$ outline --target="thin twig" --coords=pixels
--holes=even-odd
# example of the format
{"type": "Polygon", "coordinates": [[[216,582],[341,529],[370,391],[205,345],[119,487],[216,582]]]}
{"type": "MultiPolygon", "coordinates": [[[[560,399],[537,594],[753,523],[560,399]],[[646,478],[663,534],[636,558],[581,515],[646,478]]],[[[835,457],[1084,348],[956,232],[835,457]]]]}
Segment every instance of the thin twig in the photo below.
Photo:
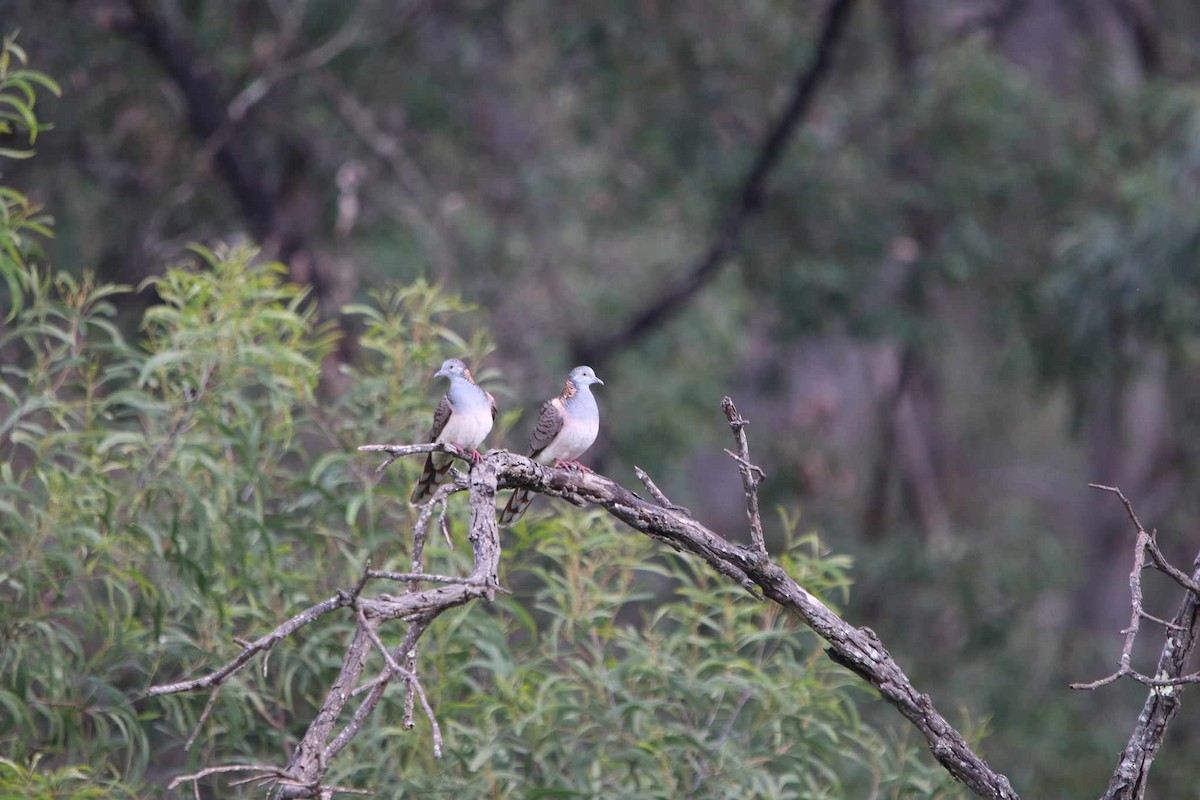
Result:
{"type": "Polygon", "coordinates": [[[639,467],[635,465],[634,470],[636,476],[643,484],[654,499],[664,508],[671,508],[673,505],[645,471],[639,467]]]}
{"type": "Polygon", "coordinates": [[[738,447],[736,454],[726,450],[739,464],[745,495],[752,543],[757,552],[765,558],[768,557],[760,514],[757,487],[765,477],[763,470],[750,462],[747,437],[744,430],[748,423],[739,413],[731,398],[727,396],[721,400],[721,407],[728,421],[738,447]]]}
{"type": "Polygon", "coordinates": [[[447,523],[447,515],[448,507],[447,496],[443,496],[439,504],[439,526],[449,550],[453,551],[455,548],[447,523]]]}
{"type": "Polygon", "coordinates": [[[426,445],[363,445],[359,448],[359,452],[383,452],[388,453],[388,458],[375,469],[377,475],[390,467],[397,459],[403,456],[414,456],[420,453],[442,452],[469,462],[471,457],[457,447],[443,443],[443,441],[435,441],[426,445]]]}
{"type": "Polygon", "coordinates": [[[198,736],[202,727],[211,713],[222,685],[218,684],[211,692],[205,707],[196,724],[192,733],[189,737],[184,746],[184,753],[189,752],[198,736]]]}
{"type": "Polygon", "coordinates": [[[172,780],[168,786],[169,789],[175,789],[182,783],[190,781],[195,782],[200,780],[209,775],[241,771],[251,771],[287,779],[287,774],[275,766],[256,764],[231,764],[207,767],[195,773],[178,776],[172,780]]]}
{"type": "Polygon", "coordinates": [[[1146,541],[1146,548],[1155,566],[1174,580],[1178,584],[1200,597],[1200,583],[1187,575],[1169,563],[1166,559],[1152,534],[1147,534],[1146,541]]]}
{"type": "Polygon", "coordinates": [[[280,641],[321,616],[339,608],[345,607],[353,603],[353,599],[347,592],[339,592],[337,595],[311,607],[291,618],[269,633],[252,642],[236,657],[217,670],[199,678],[167,684],[156,685],[146,690],[145,696],[156,696],[194,691],[220,685],[247,664],[255,654],[268,650],[280,641]]]}
{"type": "Polygon", "coordinates": [[[418,581],[453,584],[470,584],[476,581],[470,577],[448,576],[423,573],[401,573],[383,570],[370,570],[370,577],[374,579],[394,580],[399,582],[418,581]]]}
{"type": "Polygon", "coordinates": [[[1132,504],[1118,487],[1089,483],[1088,487],[1116,494],[1124,506],[1127,514],[1139,533],[1145,530],[1133,509],[1132,504]]]}
{"type": "Polygon", "coordinates": [[[1171,622],[1157,617],[1147,613],[1143,610],[1141,613],[1142,618],[1161,625],[1171,630],[1178,631],[1184,629],[1181,627],[1171,622]]]}
{"type": "MultiPolygon", "coordinates": [[[[363,723],[380,701],[388,684],[393,676],[390,670],[385,670],[378,678],[357,688],[352,693],[353,697],[365,691],[369,693],[356,710],[351,719],[342,730],[325,749],[324,756],[326,762],[332,759],[354,738],[363,723]]],[[[434,616],[430,615],[417,618],[411,622],[401,645],[394,651],[393,658],[400,657],[414,646],[432,621],[434,616]]]]}
{"type": "MultiPolygon", "coordinates": [[[[1131,596],[1131,617],[1129,626],[1123,631],[1124,640],[1119,660],[1118,670],[1107,677],[1088,684],[1071,684],[1072,689],[1095,689],[1113,682],[1119,678],[1132,673],[1131,663],[1132,649],[1138,633],[1142,616],[1142,597],[1141,576],[1145,559],[1145,544],[1149,537],[1144,530],[1139,529],[1134,550],[1133,566],[1130,573],[1129,581],[1131,596]]],[[[1131,507],[1126,500],[1127,509],[1132,517],[1136,520],[1131,507]]]]}
{"type": "Polygon", "coordinates": [[[1112,493],[1116,495],[1124,506],[1129,517],[1139,534],[1145,534],[1144,544],[1150,555],[1155,567],[1168,575],[1180,585],[1200,597],[1200,582],[1195,581],[1186,574],[1169,563],[1156,543],[1155,531],[1146,532],[1135,513],[1132,504],[1118,487],[1089,483],[1089,487],[1112,493]]]}
{"type": "Polygon", "coordinates": [[[441,758],[442,752],[442,737],[439,724],[422,686],[415,672],[409,670],[397,663],[378,635],[377,630],[359,611],[359,623],[364,629],[368,636],[384,658],[391,673],[404,677],[408,685],[417,695],[431,725],[435,758],[441,758]]]}

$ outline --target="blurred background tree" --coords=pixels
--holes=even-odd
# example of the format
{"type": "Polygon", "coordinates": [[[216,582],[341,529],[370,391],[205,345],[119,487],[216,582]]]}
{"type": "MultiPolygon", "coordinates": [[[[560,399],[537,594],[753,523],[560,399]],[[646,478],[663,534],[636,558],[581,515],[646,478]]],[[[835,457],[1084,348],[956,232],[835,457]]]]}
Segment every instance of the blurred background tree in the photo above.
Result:
{"type": "MultiPolygon", "coordinates": [[[[628,484],[634,463],[652,470],[670,496],[726,530],[742,525],[741,491],[723,447],[716,401],[730,392],[750,419],[768,502],[803,510],[803,524],[856,560],[849,618],[873,626],[933,697],[989,721],[988,754],[1030,795],[1067,796],[1096,791],[1136,712],[1141,692],[1131,686],[1075,697],[1064,685],[1105,671],[1127,608],[1128,523],[1083,488],[1089,480],[1122,486],[1149,523],[1173,533],[1195,519],[1198,285],[1200,8],[1184,0],[884,0],[854,3],[700,2],[201,2],[0,0],[0,19],[21,29],[21,45],[63,84],[63,99],[42,98],[38,109],[56,128],[38,138],[39,158],[5,164],[4,180],[56,214],[57,238],[43,244],[50,262],[78,276],[68,294],[90,309],[89,291],[109,282],[136,286],[178,261],[190,241],[210,243],[242,233],[284,264],[309,299],[276,298],[321,334],[302,355],[321,370],[304,381],[306,407],[347,428],[311,448],[316,453],[422,431],[429,392],[417,367],[366,377],[364,365],[395,356],[415,291],[426,322],[452,310],[414,281],[432,280],[471,305],[454,330],[488,330],[497,347],[486,361],[506,409],[537,407],[584,352],[606,381],[596,465],[628,484]],[[680,309],[631,336],[612,338],[664,293],[687,283],[712,245],[838,5],[848,14],[814,95],[745,215],[737,247],[710,269],[680,309]],[[341,310],[376,290],[378,318],[341,310]],[[336,417],[347,402],[362,413],[336,417]]],[[[111,378],[166,392],[157,441],[183,435],[203,401],[202,358],[111,378]]],[[[1182,717],[1159,764],[1157,791],[1177,797],[1191,790],[1186,753],[1200,726],[1182,717]]],[[[177,287],[156,281],[104,300],[125,337],[177,287]]],[[[484,355],[487,335],[445,341],[457,354],[484,355]]],[[[408,365],[442,353],[422,335],[408,365]]],[[[528,410],[510,435],[491,442],[523,446],[528,410]]],[[[287,493],[265,485],[252,496],[267,504],[287,493]]],[[[10,341],[0,359],[29,368],[10,341]]],[[[1167,586],[1151,586],[1151,605],[1166,600],[1167,586]]],[[[330,503],[337,481],[315,494],[330,503]]]]}

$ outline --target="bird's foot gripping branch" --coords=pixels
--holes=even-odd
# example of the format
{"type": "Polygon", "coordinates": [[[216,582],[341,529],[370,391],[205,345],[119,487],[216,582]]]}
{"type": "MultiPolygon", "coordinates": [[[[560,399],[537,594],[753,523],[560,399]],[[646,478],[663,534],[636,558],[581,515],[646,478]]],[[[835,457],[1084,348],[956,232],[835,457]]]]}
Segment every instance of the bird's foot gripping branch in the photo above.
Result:
{"type": "MultiPolygon", "coordinates": [[[[748,424],[727,397],[722,405],[738,450],[730,453],[739,467],[746,497],[750,546],[744,546],[707,528],[686,509],[670,502],[643,470],[636,470],[653,502],[597,473],[548,467],[505,450],[490,451],[464,475],[456,473],[434,491],[420,511],[414,530],[412,572],[394,573],[365,568],[356,584],[293,616],[276,629],[252,641],[240,641],[243,650],[228,663],[200,678],[155,686],[147,694],[154,696],[197,691],[210,691],[210,701],[196,727],[204,725],[220,688],[262,653],[264,662],[274,645],[328,614],[350,614],[356,623],[336,677],[286,766],[235,764],[214,766],[175,779],[175,785],[220,773],[243,773],[239,782],[262,781],[274,784],[276,798],[323,798],[355,790],[325,784],[330,764],[356,735],[391,684],[402,683],[406,694],[404,727],[411,728],[417,702],[430,721],[434,754],[440,755],[442,739],[436,715],[421,686],[417,654],[419,639],[442,612],[501,591],[497,577],[501,549],[496,509],[496,492],[503,488],[523,489],[582,505],[599,507],[639,532],[699,558],[762,601],[775,603],[793,612],[828,643],[827,655],[870,684],[923,734],[935,759],[981,798],[1017,798],[1006,777],[993,771],[934,707],[929,697],[917,691],[872,630],[851,626],[800,585],[769,557],[759,517],[757,487],[764,473],[750,461],[745,429],[748,424]],[[473,553],[473,571],[465,576],[430,575],[423,572],[423,550],[435,513],[444,531],[445,505],[452,495],[466,491],[470,507],[469,540],[473,553]],[[400,646],[388,649],[378,632],[384,625],[405,626],[400,646]],[[367,673],[370,651],[379,651],[384,664],[378,673],[367,673]],[[403,592],[371,594],[372,589],[399,584],[403,592]]],[[[365,445],[359,450],[388,454],[380,472],[400,457],[440,452],[462,459],[462,453],[447,444],[365,445]]]]}

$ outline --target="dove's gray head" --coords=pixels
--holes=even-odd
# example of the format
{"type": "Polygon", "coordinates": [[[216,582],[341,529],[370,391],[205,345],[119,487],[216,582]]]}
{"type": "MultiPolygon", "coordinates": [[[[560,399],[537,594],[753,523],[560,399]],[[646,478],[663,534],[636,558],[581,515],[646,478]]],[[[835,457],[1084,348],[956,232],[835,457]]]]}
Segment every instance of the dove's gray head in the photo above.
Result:
{"type": "Polygon", "coordinates": [[[461,359],[452,358],[444,361],[439,370],[434,374],[434,378],[440,378],[442,377],[450,379],[452,383],[457,379],[464,379],[473,383],[473,381],[470,371],[461,359]]]}
{"type": "Polygon", "coordinates": [[[579,388],[583,388],[593,384],[597,384],[604,385],[604,382],[598,378],[592,368],[588,366],[578,366],[571,370],[567,378],[579,388]]]}

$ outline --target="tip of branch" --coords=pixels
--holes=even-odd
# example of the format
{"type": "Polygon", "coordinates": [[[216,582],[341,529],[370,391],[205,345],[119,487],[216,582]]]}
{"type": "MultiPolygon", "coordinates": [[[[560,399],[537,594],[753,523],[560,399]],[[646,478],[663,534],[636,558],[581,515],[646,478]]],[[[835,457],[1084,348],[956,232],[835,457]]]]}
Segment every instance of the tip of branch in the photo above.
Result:
{"type": "Polygon", "coordinates": [[[739,432],[748,424],[748,420],[742,417],[736,406],[730,397],[726,396],[721,400],[721,408],[731,427],[735,432],[739,432]]]}

